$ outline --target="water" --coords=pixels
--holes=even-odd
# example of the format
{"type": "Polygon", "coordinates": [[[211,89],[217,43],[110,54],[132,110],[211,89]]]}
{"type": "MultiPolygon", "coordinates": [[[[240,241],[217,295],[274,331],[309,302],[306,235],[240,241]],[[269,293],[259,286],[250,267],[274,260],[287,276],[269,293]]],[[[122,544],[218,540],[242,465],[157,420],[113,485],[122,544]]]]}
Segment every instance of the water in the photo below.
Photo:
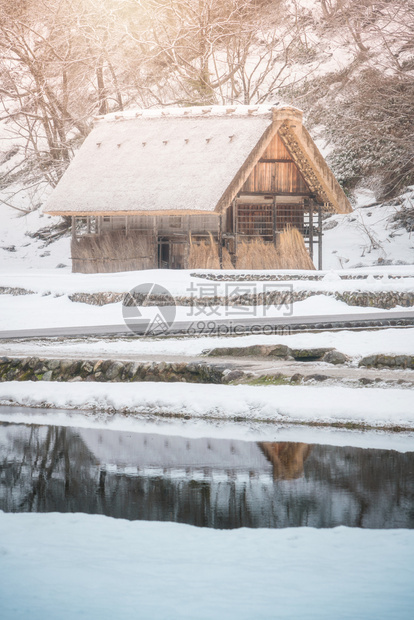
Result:
{"type": "Polygon", "coordinates": [[[0,509],[7,512],[81,512],[134,520],[173,521],[214,528],[263,527],[278,528],[300,526],[327,528],[341,525],[366,528],[414,528],[414,452],[403,453],[391,450],[369,449],[289,442],[256,442],[222,439],[195,439],[155,434],[50,426],[0,423],[0,509]]]}

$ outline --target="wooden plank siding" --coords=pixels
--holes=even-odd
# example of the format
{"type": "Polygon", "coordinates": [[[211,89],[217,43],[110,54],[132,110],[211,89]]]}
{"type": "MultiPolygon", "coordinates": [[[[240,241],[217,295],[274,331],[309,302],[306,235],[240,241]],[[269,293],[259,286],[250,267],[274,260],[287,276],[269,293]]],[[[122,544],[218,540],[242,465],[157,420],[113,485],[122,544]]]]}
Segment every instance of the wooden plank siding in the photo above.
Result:
{"type": "Polygon", "coordinates": [[[263,153],[260,159],[279,159],[293,161],[287,149],[282,140],[278,134],[277,134],[272,140],[263,153]]]}
{"type": "Polygon", "coordinates": [[[293,162],[283,163],[265,163],[259,162],[245,183],[242,189],[243,192],[256,192],[285,193],[303,195],[309,191],[306,184],[296,166],[293,162]]]}
{"type": "Polygon", "coordinates": [[[253,192],[285,193],[302,195],[310,193],[307,184],[282,141],[278,134],[276,135],[266,149],[250,175],[242,187],[242,192],[253,192]]]}
{"type": "Polygon", "coordinates": [[[189,234],[187,233],[199,234],[206,233],[206,231],[217,233],[219,224],[218,221],[218,215],[213,214],[188,215],[184,213],[181,215],[156,216],[148,215],[135,215],[124,217],[119,217],[107,216],[102,218],[102,231],[123,230],[127,232],[132,231],[152,231],[156,229],[159,235],[189,234]]]}

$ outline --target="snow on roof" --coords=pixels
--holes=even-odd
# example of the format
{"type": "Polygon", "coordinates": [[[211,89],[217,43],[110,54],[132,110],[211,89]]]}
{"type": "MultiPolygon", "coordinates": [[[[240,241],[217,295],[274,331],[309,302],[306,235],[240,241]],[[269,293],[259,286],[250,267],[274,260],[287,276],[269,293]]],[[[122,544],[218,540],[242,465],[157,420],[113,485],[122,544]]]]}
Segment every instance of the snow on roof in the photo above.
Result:
{"type": "Polygon", "coordinates": [[[115,213],[182,211],[213,212],[233,179],[272,122],[272,109],[267,106],[214,106],[210,108],[205,107],[158,110],[143,110],[108,115],[97,122],[54,191],[44,210],[50,213],[115,213]]]}
{"type": "Polygon", "coordinates": [[[96,125],[81,147],[44,208],[44,212],[56,215],[91,215],[147,213],[151,214],[221,212],[229,206],[273,136],[279,131],[292,157],[308,184],[319,200],[338,212],[352,211],[349,202],[310,136],[302,124],[302,111],[290,106],[201,106],[189,108],[170,108],[143,110],[132,110],[96,118],[96,125]]]}
{"type": "MultiPolygon", "coordinates": [[[[182,117],[186,118],[190,117],[217,116],[221,117],[230,115],[233,116],[267,116],[271,119],[273,109],[283,109],[283,107],[279,108],[275,108],[275,106],[263,105],[211,105],[209,106],[199,106],[175,108],[171,107],[148,109],[133,109],[125,111],[112,113],[102,116],[95,117],[94,121],[109,121],[126,120],[134,118],[161,118],[182,117]]],[[[284,106],[290,109],[297,109],[290,106],[284,106]]]]}
{"type": "Polygon", "coordinates": [[[100,464],[115,464],[119,466],[127,466],[171,468],[214,468],[222,470],[228,469],[259,470],[271,472],[272,466],[256,442],[211,438],[190,438],[147,433],[129,433],[122,431],[98,429],[82,429],[78,429],[78,434],[93,455],[100,464]]]}

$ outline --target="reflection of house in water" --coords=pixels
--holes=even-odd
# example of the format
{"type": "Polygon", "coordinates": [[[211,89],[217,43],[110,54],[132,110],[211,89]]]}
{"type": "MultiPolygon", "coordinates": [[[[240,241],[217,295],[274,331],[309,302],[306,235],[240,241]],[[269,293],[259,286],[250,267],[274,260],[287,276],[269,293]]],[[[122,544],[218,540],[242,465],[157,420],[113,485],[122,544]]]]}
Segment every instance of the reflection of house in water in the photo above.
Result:
{"type": "Polygon", "coordinates": [[[414,527],[414,453],[401,453],[389,450],[366,450],[358,448],[315,445],[285,442],[277,443],[182,437],[88,429],[0,424],[0,510],[10,511],[67,512],[84,512],[122,518],[181,522],[207,527],[226,528],[243,527],[280,527],[297,526],[330,527],[341,525],[375,528],[414,527]]]}
{"type": "Polygon", "coordinates": [[[275,480],[282,479],[290,480],[298,478],[303,475],[304,463],[311,451],[310,444],[290,442],[260,442],[260,447],[273,466],[273,476],[275,480]]]}
{"type": "Polygon", "coordinates": [[[274,480],[297,479],[303,475],[304,463],[312,448],[309,444],[290,442],[256,442],[202,438],[192,439],[180,437],[165,437],[157,434],[129,435],[123,432],[83,429],[78,432],[87,447],[101,465],[121,471],[125,468],[129,474],[133,473],[155,475],[161,472],[165,475],[178,475],[180,471],[185,477],[214,477],[218,474],[228,476],[233,479],[260,476],[262,480],[271,473],[274,480]]]}
{"type": "Polygon", "coordinates": [[[220,477],[228,477],[234,480],[238,478],[243,480],[253,477],[272,478],[272,464],[256,442],[202,438],[188,438],[177,436],[168,437],[157,434],[141,434],[89,429],[78,429],[79,436],[100,465],[110,471],[125,471],[129,474],[179,476],[198,479],[220,477]]]}

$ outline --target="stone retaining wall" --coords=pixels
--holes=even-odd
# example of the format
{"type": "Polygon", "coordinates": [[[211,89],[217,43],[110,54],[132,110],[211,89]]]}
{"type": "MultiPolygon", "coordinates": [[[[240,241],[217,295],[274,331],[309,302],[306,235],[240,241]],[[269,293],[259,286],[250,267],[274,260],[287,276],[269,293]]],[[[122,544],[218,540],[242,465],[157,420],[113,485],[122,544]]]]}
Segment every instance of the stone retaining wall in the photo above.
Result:
{"type": "Polygon", "coordinates": [[[292,360],[304,362],[317,361],[321,361],[335,365],[346,363],[350,358],[332,347],[328,348],[311,348],[303,349],[294,348],[292,349],[285,345],[280,344],[274,345],[254,345],[243,347],[216,347],[203,353],[211,357],[255,357],[276,358],[282,360],[292,360]]]}
{"type": "Polygon", "coordinates": [[[225,383],[232,379],[229,366],[219,364],[197,363],[133,362],[106,360],[85,360],[26,358],[15,358],[1,357],[0,362],[0,381],[88,381],[111,382],[140,382],[145,381],[166,382],[213,383],[225,383]]]}
{"type": "MultiPolygon", "coordinates": [[[[375,292],[351,291],[347,292],[305,291],[277,290],[264,293],[236,295],[230,297],[222,296],[207,297],[187,296],[174,296],[174,301],[177,306],[196,307],[221,306],[225,307],[244,306],[259,306],[263,305],[281,307],[304,300],[315,295],[324,295],[342,301],[351,306],[370,307],[389,309],[397,306],[408,307],[414,306],[414,292],[403,292],[383,291],[375,292]]],[[[104,291],[93,293],[75,293],[67,296],[72,302],[85,303],[89,305],[100,306],[115,303],[123,302],[125,298],[132,300],[130,293],[104,291]]],[[[141,294],[136,300],[137,305],[154,306],[162,306],[171,305],[171,297],[167,295],[152,295],[144,300],[141,294]]],[[[32,291],[16,287],[0,287],[0,294],[24,295],[35,294],[32,291]]]]}
{"type": "MultiPolygon", "coordinates": [[[[410,307],[414,306],[414,293],[408,292],[392,292],[388,291],[376,292],[337,292],[329,293],[325,291],[282,291],[272,291],[262,294],[247,294],[228,297],[223,296],[207,297],[177,296],[174,299],[176,306],[192,307],[225,306],[223,307],[272,305],[281,307],[297,302],[302,301],[314,295],[324,295],[342,301],[352,306],[373,307],[387,309],[397,306],[410,307]]],[[[130,301],[132,295],[124,293],[102,292],[98,293],[76,293],[69,296],[70,301],[100,306],[123,301],[127,294],[130,301]]],[[[164,295],[153,295],[145,300],[145,306],[160,306],[171,305],[171,297],[164,295]]],[[[136,300],[137,305],[143,304],[141,298],[136,300]]]]}
{"type": "MultiPolygon", "coordinates": [[[[218,273],[191,273],[190,276],[215,281],[229,281],[233,282],[260,281],[320,281],[324,279],[326,274],[316,274],[312,275],[304,274],[259,274],[236,274],[228,273],[222,274],[218,273]]],[[[372,274],[343,274],[335,272],[341,280],[366,280],[372,274]]],[[[399,279],[412,277],[412,275],[406,274],[387,274],[388,279],[399,279]]],[[[372,277],[377,280],[381,280],[384,276],[376,274],[372,277]]]]}
{"type": "Polygon", "coordinates": [[[408,292],[403,293],[386,291],[378,292],[352,292],[334,293],[334,295],[337,300],[344,301],[347,305],[365,307],[373,307],[387,309],[393,308],[394,306],[410,307],[414,305],[414,293],[408,292]]]}
{"type": "Polygon", "coordinates": [[[395,368],[414,369],[414,355],[389,355],[379,354],[377,355],[373,355],[367,356],[361,359],[359,363],[359,367],[391,368],[395,368]]]}

